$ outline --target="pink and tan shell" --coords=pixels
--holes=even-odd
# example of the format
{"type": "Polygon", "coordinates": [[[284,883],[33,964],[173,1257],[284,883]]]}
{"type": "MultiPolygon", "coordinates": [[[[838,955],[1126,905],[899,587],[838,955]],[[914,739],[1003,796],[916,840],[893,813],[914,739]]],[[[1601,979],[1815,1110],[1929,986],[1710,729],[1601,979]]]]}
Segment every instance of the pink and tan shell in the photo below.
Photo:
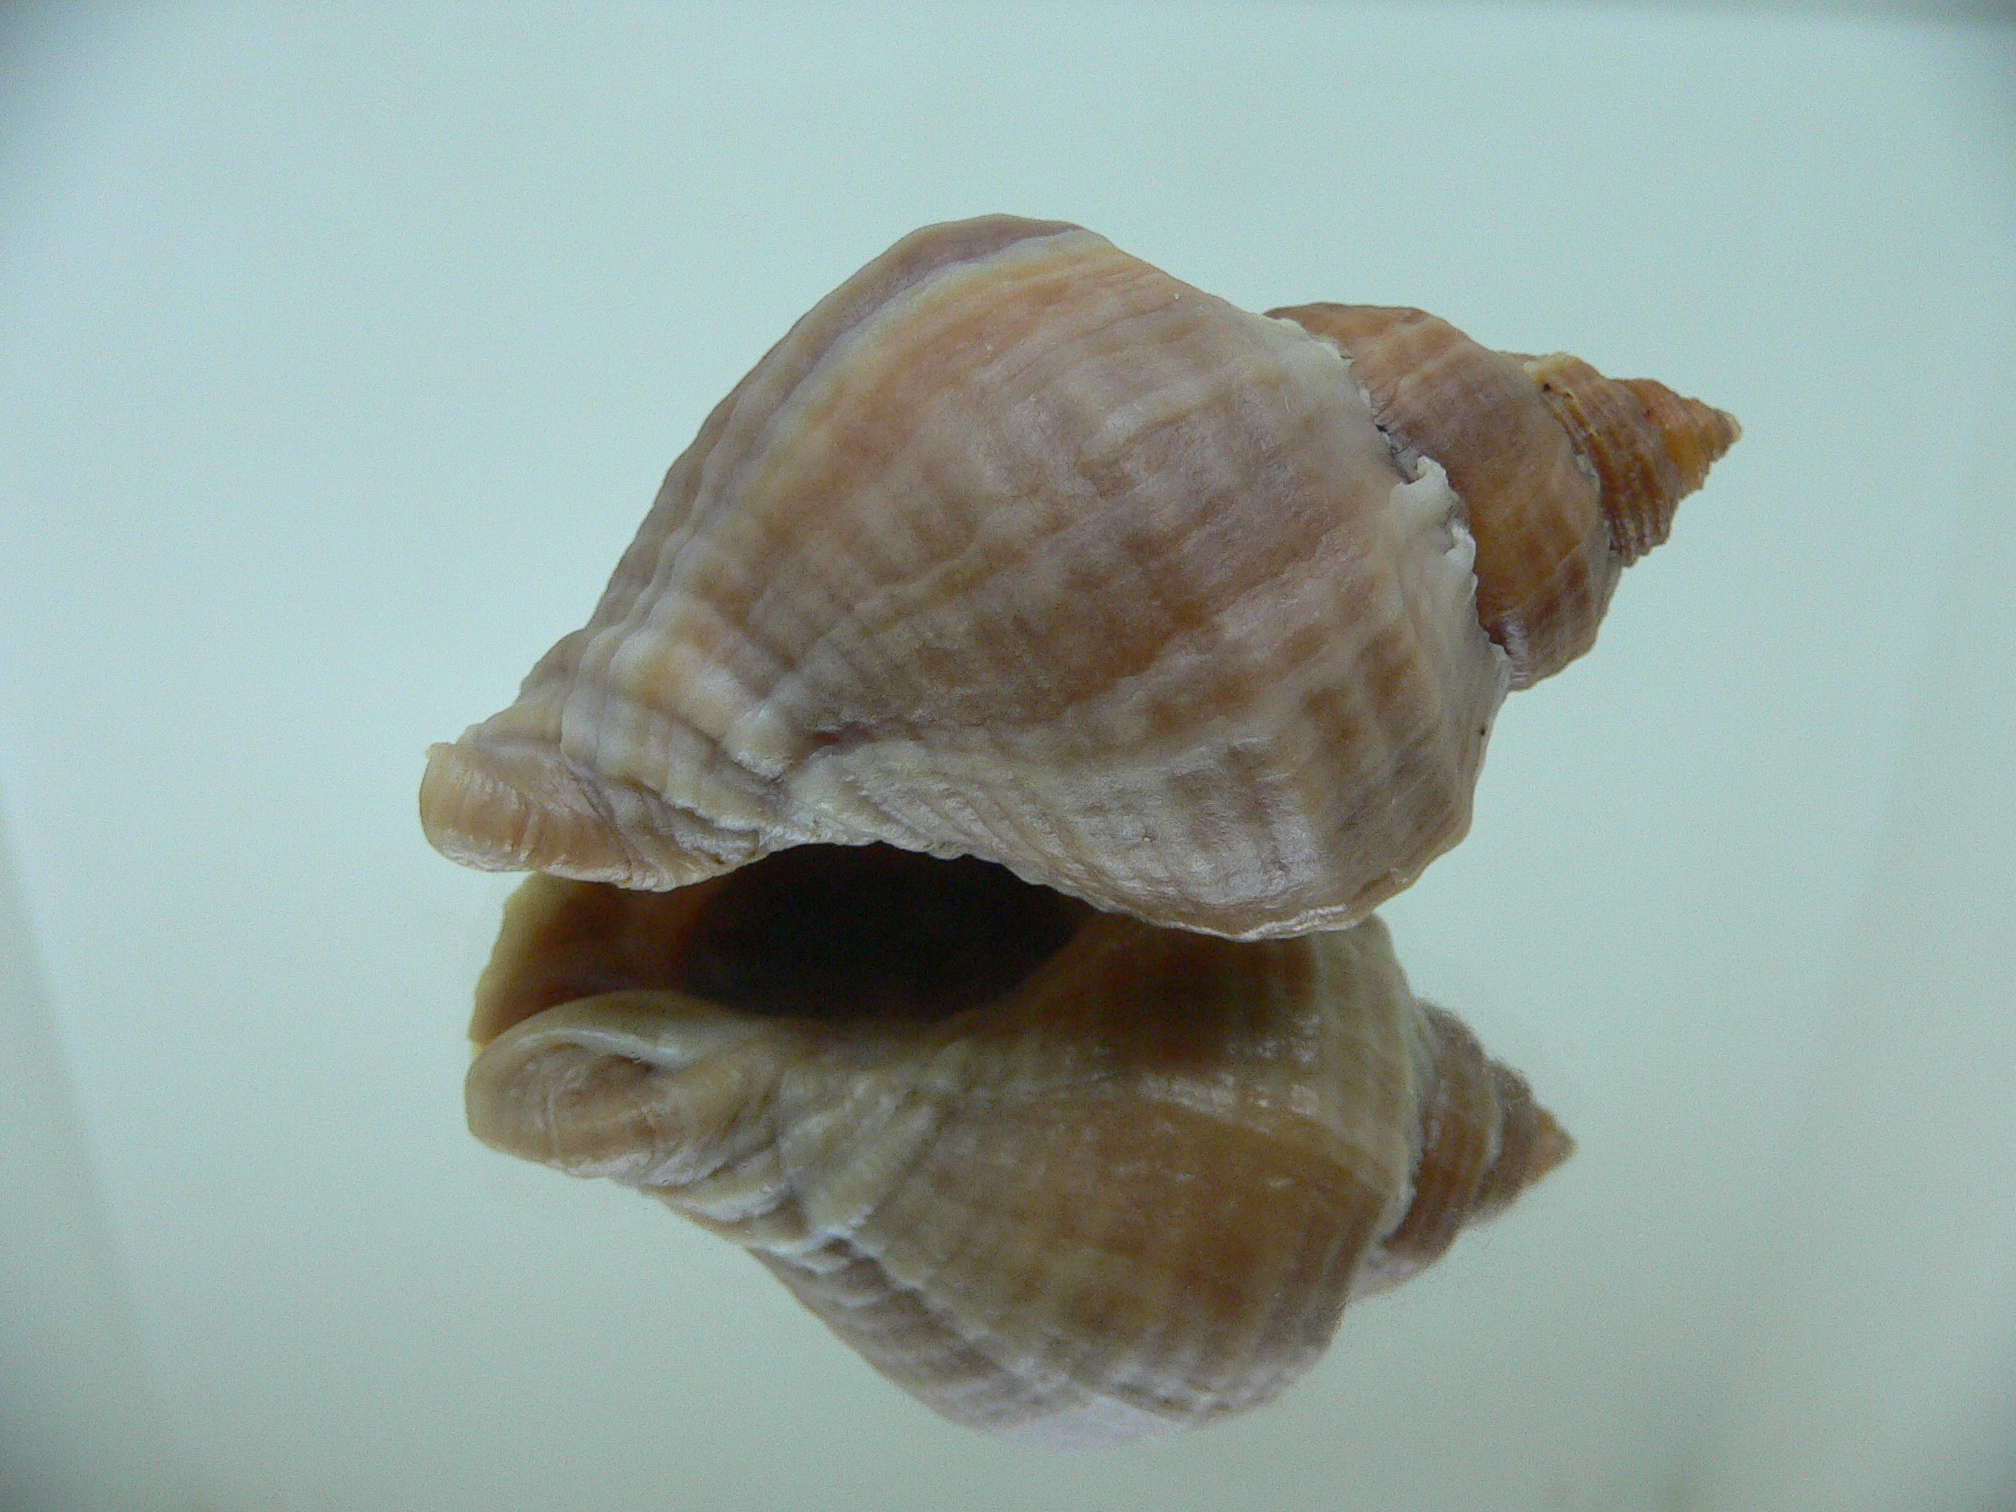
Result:
{"type": "Polygon", "coordinates": [[[536,876],[519,890],[480,988],[467,1104],[478,1137],[523,1158],[635,1186],[751,1252],[870,1364],[939,1413],[982,1430],[1066,1448],[1203,1424],[1267,1401],[1304,1372],[1328,1344],[1347,1299],[1393,1285],[1440,1255],[1461,1225],[1492,1215],[1572,1148],[1517,1075],[1485,1059],[1460,1022],[1412,997],[1379,920],[1297,939],[1241,944],[1095,911],[975,861],[946,863],[878,847],[810,848],[664,895],[536,876]]]}
{"type": "Polygon", "coordinates": [[[1311,305],[1260,317],[1190,287],[1078,227],[995,216],[914,232],[819,302],[716,409],[678,462],[590,620],[539,662],[513,706],[431,754],[421,805],[429,838],[458,861],[653,889],[678,888],[796,844],[882,842],[942,857],[976,855],[1104,909],[1235,939],[1278,937],[1353,923],[1464,835],[1491,721],[1507,689],[1546,675],[1591,644],[1621,566],[1665,536],[1673,506],[1738,434],[1730,417],[1647,382],[1613,383],[1573,359],[1497,355],[1418,311],[1311,305]]]}
{"type": "Polygon", "coordinates": [[[1463,836],[1491,723],[1502,699],[1589,648],[1622,567],[1666,536],[1674,507],[1737,436],[1730,417],[1646,381],[1612,382],[1573,358],[1500,355],[1416,310],[1316,305],[1246,314],[1069,225],[992,217],[915,232],[816,305],[713,412],[677,463],[589,621],[538,663],[513,706],[431,753],[420,802],[428,837],[458,861],[541,872],[518,892],[479,994],[467,1104],[477,1134],[513,1154],[639,1187],[751,1251],[874,1366],[951,1419],[1052,1443],[1096,1442],[1211,1420],[1268,1399],[1316,1359],[1348,1298],[1401,1280],[1567,1155],[1570,1141],[1452,1017],[1414,1000],[1372,910],[1463,836]]]}

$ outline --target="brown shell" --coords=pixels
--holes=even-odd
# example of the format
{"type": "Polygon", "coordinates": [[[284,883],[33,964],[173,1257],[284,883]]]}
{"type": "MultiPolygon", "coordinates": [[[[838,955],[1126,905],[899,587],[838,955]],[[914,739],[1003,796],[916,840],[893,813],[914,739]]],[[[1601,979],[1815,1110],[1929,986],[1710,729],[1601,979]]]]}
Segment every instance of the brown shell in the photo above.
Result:
{"type": "Polygon", "coordinates": [[[1277,320],[1234,309],[1072,226],[992,217],[915,232],[826,298],[724,400],[677,463],[587,626],[562,640],[530,674],[514,706],[431,754],[420,805],[430,840],[456,860],[660,890],[690,883],[796,844],[885,842],[938,856],[975,855],[1106,909],[1240,939],[1348,924],[1406,885],[1464,833],[1490,724],[1510,681],[1539,675],[1591,639],[1619,563],[1660,533],[1673,496],[1721,447],[1692,410],[1656,404],[1650,428],[1623,424],[1639,393],[1558,365],[1539,380],[1434,322],[1373,325],[1343,307],[1305,307],[1277,320]],[[1606,478],[1635,488],[1615,525],[1606,478]],[[1640,455],[1652,443],[1681,460],[1663,470],[1640,455]]]}
{"type": "Polygon", "coordinates": [[[1367,391],[1377,422],[1399,445],[1444,464],[1477,544],[1478,611],[1492,639],[1510,655],[1515,689],[1553,674],[1591,647],[1621,569],[1667,539],[1674,511],[1742,433],[1734,417],[1647,380],[1612,381],[1572,355],[1527,358],[1486,349],[1437,317],[1409,308],[1313,304],[1271,311],[1336,344],[1367,391]]]}
{"type": "Polygon", "coordinates": [[[468,1112],[479,1138],[521,1157],[637,1186],[754,1253],[803,1303],[880,1371],[945,1416],[981,1429],[1070,1446],[1200,1424],[1265,1402],[1307,1369],[1328,1343],[1347,1298],[1394,1284],[1438,1257],[1463,1224],[1491,1215],[1573,1148],[1516,1074],[1488,1060],[1456,1019],[1412,997],[1380,923],[1287,941],[1239,944],[1091,911],[975,861],[941,863],[881,848],[815,848],[781,855],[727,878],[658,896],[535,876],[518,892],[479,996],[468,1112]]]}

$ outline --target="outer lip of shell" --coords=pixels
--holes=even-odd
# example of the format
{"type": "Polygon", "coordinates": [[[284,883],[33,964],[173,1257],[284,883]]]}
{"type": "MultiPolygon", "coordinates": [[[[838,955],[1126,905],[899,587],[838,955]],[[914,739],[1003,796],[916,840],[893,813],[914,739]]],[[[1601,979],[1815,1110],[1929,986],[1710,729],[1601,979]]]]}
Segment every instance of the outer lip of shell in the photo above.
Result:
{"type": "Polygon", "coordinates": [[[655,890],[686,885],[751,861],[762,853],[758,834],[721,828],[633,783],[613,783],[547,745],[530,741],[468,740],[431,746],[420,792],[421,825],[430,843],[446,857],[477,869],[550,871],[580,880],[655,890]]]}

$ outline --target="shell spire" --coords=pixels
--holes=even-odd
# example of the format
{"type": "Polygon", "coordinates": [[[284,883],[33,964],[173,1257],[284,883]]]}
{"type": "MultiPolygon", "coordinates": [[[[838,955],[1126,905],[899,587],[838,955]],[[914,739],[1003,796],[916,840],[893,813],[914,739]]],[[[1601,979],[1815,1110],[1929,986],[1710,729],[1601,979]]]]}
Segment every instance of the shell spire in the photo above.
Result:
{"type": "Polygon", "coordinates": [[[1610,380],[1586,362],[1566,353],[1528,360],[1523,366],[1596,474],[1613,549],[1625,566],[1667,539],[1678,502],[1704,484],[1710,468],[1742,435],[1736,417],[1649,380],[1610,380]]]}
{"type": "Polygon", "coordinates": [[[1508,652],[1515,689],[1547,677],[1590,649],[1621,569],[1666,540],[1675,509],[1742,434],[1735,417],[1648,380],[1612,380],[1572,355],[1528,357],[1489,350],[1439,318],[1414,308],[1317,303],[1271,311],[1337,346],[1366,390],[1378,424],[1403,451],[1439,462],[1464,503],[1477,546],[1478,612],[1493,640],[1508,652]]]}

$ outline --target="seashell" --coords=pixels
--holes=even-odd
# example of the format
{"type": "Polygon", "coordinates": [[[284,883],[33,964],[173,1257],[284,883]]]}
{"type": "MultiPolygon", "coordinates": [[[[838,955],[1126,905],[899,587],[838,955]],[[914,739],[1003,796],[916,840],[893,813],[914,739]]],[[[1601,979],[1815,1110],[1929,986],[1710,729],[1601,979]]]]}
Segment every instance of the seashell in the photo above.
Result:
{"type": "Polygon", "coordinates": [[[660,890],[701,881],[794,845],[879,841],[940,857],[975,855],[1106,910],[1241,940],[1297,934],[1359,920],[1463,836],[1491,722],[1506,691],[1552,672],[1591,643],[1622,565],[1665,537],[1674,505],[1739,434],[1731,417],[1648,382],[1613,383],[1572,358],[1497,355],[1420,312],[1309,305],[1264,318],[1197,291],[1074,226],[996,216],[914,232],[817,304],[714,411],[677,462],[590,620],[536,665],[513,706],[431,753],[420,802],[429,839],[457,861],[660,890]]]}
{"type": "Polygon", "coordinates": [[[1075,1447],[1201,1424],[1265,1403],[1306,1370],[1329,1343],[1347,1299],[1390,1287],[1440,1256],[1461,1226],[1492,1215],[1573,1149],[1518,1075],[1489,1060],[1455,1017],[1415,1000],[1376,917],[1350,930],[1245,944],[1099,912],[974,859],[945,862],[876,846],[793,849],[726,876],[660,895],[535,875],[516,892],[479,992],[467,1093],[470,1128],[493,1147],[573,1173],[632,1185],[748,1250],[874,1368],[948,1419],[1024,1440],[1075,1447]]]}

